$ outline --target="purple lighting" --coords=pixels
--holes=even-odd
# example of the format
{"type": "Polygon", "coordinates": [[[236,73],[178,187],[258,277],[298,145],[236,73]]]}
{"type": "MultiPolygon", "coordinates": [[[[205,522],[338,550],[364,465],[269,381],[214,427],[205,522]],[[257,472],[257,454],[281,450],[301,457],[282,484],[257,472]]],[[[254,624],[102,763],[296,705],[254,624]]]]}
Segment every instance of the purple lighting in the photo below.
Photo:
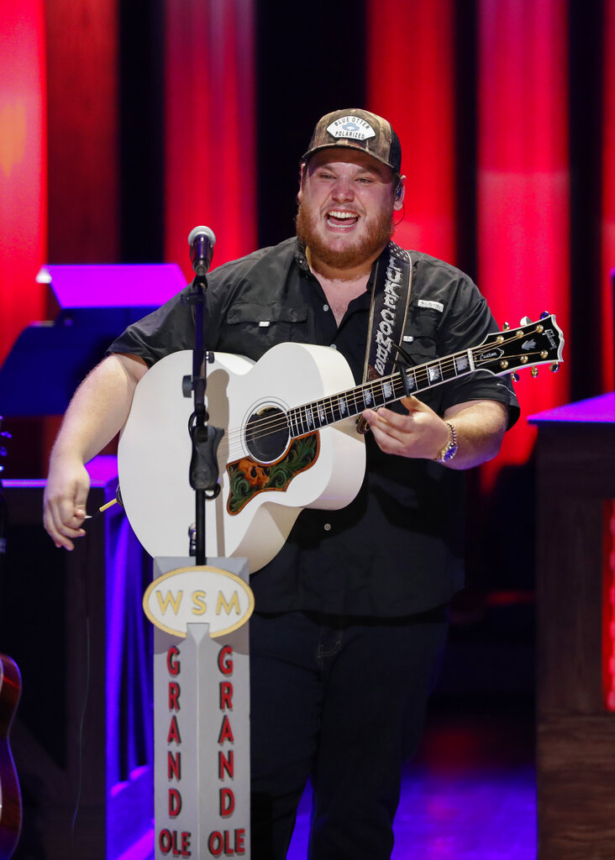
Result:
{"type": "Polygon", "coordinates": [[[158,307],[184,288],[187,284],[177,264],[122,264],[102,265],[47,265],[40,270],[36,278],[37,282],[50,284],[61,308],[144,307],[158,307]]]}
{"type": "Polygon", "coordinates": [[[528,423],[535,424],[543,424],[564,422],[573,423],[612,423],[615,419],[615,393],[609,393],[604,395],[579,402],[565,405],[527,417],[528,423]]]}

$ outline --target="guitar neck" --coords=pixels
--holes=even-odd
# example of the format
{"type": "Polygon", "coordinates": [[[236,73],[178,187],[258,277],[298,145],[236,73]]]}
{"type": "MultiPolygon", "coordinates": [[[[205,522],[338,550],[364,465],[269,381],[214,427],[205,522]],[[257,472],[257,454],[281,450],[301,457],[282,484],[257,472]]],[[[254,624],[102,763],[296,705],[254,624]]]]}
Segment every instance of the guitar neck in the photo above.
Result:
{"type": "Polygon", "coordinates": [[[564,337],[553,315],[545,312],[536,323],[524,317],[519,327],[512,329],[507,325],[502,331],[489,334],[482,344],[411,368],[404,368],[399,372],[364,383],[352,389],[287,410],[286,419],[292,437],[296,438],[340,421],[360,415],[366,409],[376,409],[399,400],[408,394],[413,395],[481,370],[496,376],[508,374],[516,370],[531,367],[534,376],[537,372],[536,365],[551,363],[551,370],[556,371],[562,359],[564,337]]]}
{"type": "Polygon", "coordinates": [[[287,417],[291,435],[295,438],[349,418],[358,416],[366,409],[375,409],[398,401],[409,393],[414,395],[452,380],[473,373],[476,369],[474,355],[475,349],[470,349],[411,368],[405,368],[399,372],[364,383],[354,388],[288,410],[287,417]]]}

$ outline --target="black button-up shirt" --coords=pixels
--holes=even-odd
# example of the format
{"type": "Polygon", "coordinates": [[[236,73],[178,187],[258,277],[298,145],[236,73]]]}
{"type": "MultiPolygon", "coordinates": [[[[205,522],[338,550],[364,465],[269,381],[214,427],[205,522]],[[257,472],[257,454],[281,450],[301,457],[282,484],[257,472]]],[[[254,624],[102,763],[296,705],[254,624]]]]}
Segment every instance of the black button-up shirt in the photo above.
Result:
{"type": "MultiPolygon", "coordinates": [[[[251,578],[258,611],[314,610],[333,614],[390,617],[424,611],[441,604],[463,585],[463,475],[433,462],[384,454],[367,434],[367,471],[360,492],[351,504],[339,511],[303,510],[279,555],[251,578]]],[[[339,328],[318,280],[312,275],[296,238],[219,267],[209,275],[206,346],[217,351],[241,354],[256,360],[277,343],[293,341],[334,347],[347,359],[357,383],[362,382],[369,314],[370,290],[351,301],[339,328]]],[[[483,297],[469,278],[448,264],[418,252],[411,252],[413,267],[412,292],[403,345],[415,365],[478,345],[497,327],[483,297]]],[[[138,354],[150,365],[171,352],[194,347],[193,311],[181,301],[181,293],[154,313],[128,328],[111,346],[109,352],[138,354]]],[[[481,372],[433,388],[418,396],[440,415],[453,405],[471,400],[495,400],[508,405],[511,425],[518,416],[518,404],[508,380],[481,372]]]]}

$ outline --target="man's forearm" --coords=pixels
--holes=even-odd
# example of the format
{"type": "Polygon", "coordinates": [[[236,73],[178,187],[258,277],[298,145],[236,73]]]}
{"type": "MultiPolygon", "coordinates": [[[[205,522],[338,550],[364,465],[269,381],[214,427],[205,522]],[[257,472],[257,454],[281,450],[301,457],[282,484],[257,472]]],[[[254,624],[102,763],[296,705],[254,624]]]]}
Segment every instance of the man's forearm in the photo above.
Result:
{"type": "Polygon", "coordinates": [[[94,456],[116,435],[127,419],[136,385],[147,369],[143,360],[121,355],[109,356],[94,369],[78,389],[71,402],[51,454],[49,472],[44,497],[44,525],[55,545],[72,551],[74,539],[84,535],[83,523],[86,516],[86,506],[89,489],[89,476],[84,465],[94,456]]]}
{"type": "Polygon", "coordinates": [[[458,446],[457,455],[445,466],[455,470],[463,470],[477,466],[495,457],[499,451],[507,425],[508,417],[507,408],[504,404],[494,401],[468,401],[446,411],[444,419],[455,428],[458,446]]]}
{"type": "Polygon", "coordinates": [[[147,369],[146,365],[139,359],[121,355],[114,355],[107,358],[91,372],[78,389],[69,406],[52,452],[52,461],[59,457],[78,458],[84,465],[112,440],[122,427],[129,413],[136,384],[147,369]]]}

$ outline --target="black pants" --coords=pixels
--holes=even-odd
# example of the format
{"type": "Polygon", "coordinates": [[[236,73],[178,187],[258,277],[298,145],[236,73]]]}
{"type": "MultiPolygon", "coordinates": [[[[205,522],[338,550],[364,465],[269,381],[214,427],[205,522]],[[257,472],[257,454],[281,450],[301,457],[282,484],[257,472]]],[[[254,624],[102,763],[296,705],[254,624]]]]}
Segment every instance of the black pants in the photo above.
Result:
{"type": "Polygon", "coordinates": [[[402,763],[414,754],[421,736],[427,697],[433,685],[446,635],[446,606],[422,615],[385,621],[334,617],[298,612],[275,615],[254,615],[251,620],[252,860],[284,860],[295,823],[296,809],[309,775],[312,779],[313,803],[309,858],[315,860],[384,860],[390,857],[393,845],[392,823],[399,801],[402,763]]]}

